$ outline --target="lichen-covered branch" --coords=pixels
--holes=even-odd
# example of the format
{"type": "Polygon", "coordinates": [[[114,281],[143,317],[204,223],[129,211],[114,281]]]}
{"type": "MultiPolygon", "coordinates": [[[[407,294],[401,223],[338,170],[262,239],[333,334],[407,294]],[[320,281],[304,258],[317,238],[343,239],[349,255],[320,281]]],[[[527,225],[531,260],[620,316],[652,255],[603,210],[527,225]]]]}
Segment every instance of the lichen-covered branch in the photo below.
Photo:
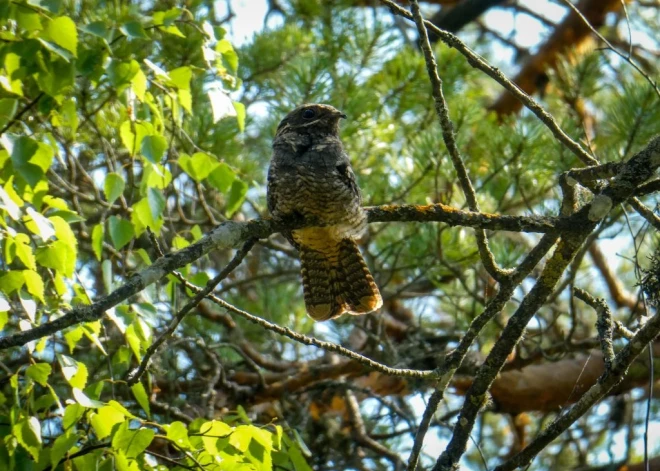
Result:
{"type": "MultiPolygon", "coordinates": [[[[149,267],[135,274],[122,286],[88,306],[78,306],[61,317],[28,330],[0,338],[0,350],[21,345],[55,333],[76,324],[100,319],[105,311],[117,305],[173,271],[191,263],[213,250],[224,250],[238,247],[247,240],[253,238],[265,238],[285,228],[271,220],[261,219],[244,222],[226,221],[197,242],[179,251],[167,255],[157,260],[149,267]]],[[[501,230],[535,232],[554,232],[558,230],[571,230],[571,222],[557,218],[497,215],[492,214],[458,210],[446,205],[390,205],[367,208],[369,222],[443,222],[453,226],[473,227],[494,230],[501,230]]],[[[287,230],[295,227],[286,225],[287,230]]]]}

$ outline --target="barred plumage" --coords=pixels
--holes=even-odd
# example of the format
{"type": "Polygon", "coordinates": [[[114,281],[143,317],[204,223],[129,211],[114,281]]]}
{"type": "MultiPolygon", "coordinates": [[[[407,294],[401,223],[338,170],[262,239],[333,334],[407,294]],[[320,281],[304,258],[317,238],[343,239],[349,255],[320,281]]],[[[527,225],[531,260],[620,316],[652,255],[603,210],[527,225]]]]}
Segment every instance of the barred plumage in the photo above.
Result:
{"type": "Polygon", "coordinates": [[[273,155],[268,177],[268,205],[272,215],[281,219],[301,217],[315,226],[284,234],[299,251],[305,303],[310,316],[319,321],[335,318],[346,312],[350,314],[365,314],[381,307],[382,301],[378,288],[355,242],[363,233],[366,227],[366,216],[361,206],[361,196],[350,163],[339,138],[339,119],[346,116],[329,105],[303,105],[290,113],[280,123],[273,145],[273,155]]]}

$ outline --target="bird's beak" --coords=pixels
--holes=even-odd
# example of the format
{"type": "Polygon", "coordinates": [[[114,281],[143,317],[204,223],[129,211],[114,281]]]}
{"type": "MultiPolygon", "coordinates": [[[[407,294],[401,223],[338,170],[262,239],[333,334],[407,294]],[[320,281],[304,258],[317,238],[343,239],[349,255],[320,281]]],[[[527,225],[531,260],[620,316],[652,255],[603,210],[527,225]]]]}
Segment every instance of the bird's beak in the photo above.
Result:
{"type": "Polygon", "coordinates": [[[347,115],[344,113],[340,111],[337,111],[335,115],[336,117],[344,119],[347,119],[347,115]]]}

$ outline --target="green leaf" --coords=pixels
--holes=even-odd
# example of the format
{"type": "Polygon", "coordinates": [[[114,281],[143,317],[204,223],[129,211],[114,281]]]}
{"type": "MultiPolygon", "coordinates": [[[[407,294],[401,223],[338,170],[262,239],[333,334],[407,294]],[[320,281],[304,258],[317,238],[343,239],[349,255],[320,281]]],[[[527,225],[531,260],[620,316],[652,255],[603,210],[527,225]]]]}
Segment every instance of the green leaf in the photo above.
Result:
{"type": "Polygon", "coordinates": [[[136,96],[141,102],[145,102],[145,96],[147,89],[147,80],[146,75],[139,68],[131,81],[131,84],[136,96]]]}
{"type": "Polygon", "coordinates": [[[73,276],[73,268],[75,265],[75,258],[72,253],[69,245],[62,241],[56,241],[51,243],[47,246],[38,248],[36,254],[37,263],[48,268],[52,268],[61,272],[66,276],[73,276]]]}
{"type": "Polygon", "coordinates": [[[76,133],[79,122],[76,105],[73,99],[68,99],[61,105],[59,112],[53,110],[52,124],[57,127],[67,126],[72,136],[76,133]]]}
{"type": "Polygon", "coordinates": [[[235,179],[232,183],[229,195],[227,201],[225,210],[228,217],[231,217],[241,206],[246,196],[248,188],[248,185],[240,179],[235,179]]]}
{"type": "Polygon", "coordinates": [[[205,153],[197,152],[190,158],[187,154],[183,154],[178,158],[178,163],[181,168],[196,181],[201,181],[208,177],[211,172],[212,172],[220,165],[215,158],[205,153]]]}
{"type": "Polygon", "coordinates": [[[78,40],[76,27],[74,22],[69,17],[64,16],[53,19],[49,24],[47,30],[53,42],[70,52],[75,58],[77,55],[77,48],[78,40]]]}
{"type": "Polygon", "coordinates": [[[129,429],[129,421],[125,421],[118,429],[112,439],[112,448],[123,452],[128,458],[134,458],[141,454],[149,445],[153,439],[155,432],[150,429],[143,428],[133,431],[129,429]]]}
{"type": "Polygon", "coordinates": [[[217,420],[212,420],[201,425],[199,433],[202,436],[202,440],[206,451],[212,455],[216,455],[220,452],[217,447],[217,443],[220,437],[228,437],[233,431],[232,427],[225,423],[217,420]]]}
{"type": "Polygon", "coordinates": [[[71,329],[64,332],[64,337],[68,347],[71,354],[74,350],[79,341],[81,340],[84,335],[84,327],[81,325],[77,325],[71,329]]]}
{"type": "Polygon", "coordinates": [[[165,426],[167,433],[167,438],[174,442],[178,447],[187,450],[191,450],[192,446],[189,439],[187,427],[181,422],[176,421],[171,424],[165,426]]]}
{"type": "Polygon", "coordinates": [[[104,406],[99,408],[97,413],[93,414],[91,417],[90,422],[96,433],[98,439],[102,439],[110,435],[113,427],[117,424],[124,422],[125,418],[123,413],[115,408],[110,406],[104,406]]]}
{"type": "Polygon", "coordinates": [[[141,152],[147,159],[153,163],[159,163],[164,154],[167,147],[167,141],[163,136],[159,135],[150,135],[144,137],[142,141],[141,148],[141,152]]]}
{"type": "Polygon", "coordinates": [[[86,408],[77,403],[73,403],[66,406],[63,417],[62,425],[65,430],[68,429],[77,423],[82,417],[86,410],[86,408]]]}
{"type": "Polygon", "coordinates": [[[230,166],[225,163],[220,163],[217,168],[212,171],[208,178],[209,183],[214,187],[221,193],[226,193],[230,189],[233,182],[237,177],[235,172],[230,166]]]}
{"type": "Polygon", "coordinates": [[[103,224],[97,224],[92,231],[92,248],[97,260],[101,261],[103,247],[104,229],[103,224]]]}
{"type": "MultiPolygon", "coordinates": [[[[52,97],[57,97],[61,94],[69,91],[74,85],[75,68],[73,62],[68,61],[67,57],[71,57],[68,51],[64,50],[53,44],[42,40],[43,45],[60,55],[62,59],[53,60],[43,69],[41,69],[37,76],[37,82],[40,88],[46,93],[52,97]]],[[[49,103],[47,99],[42,99],[39,106],[49,103]]],[[[51,100],[51,106],[43,112],[47,112],[55,103],[51,100]]]]}
{"type": "Polygon", "coordinates": [[[133,123],[130,121],[124,121],[120,127],[120,136],[123,143],[132,155],[140,148],[142,141],[146,136],[154,134],[153,125],[150,123],[142,121],[137,121],[133,123]]]}
{"type": "Polygon", "coordinates": [[[246,452],[247,450],[253,435],[252,430],[255,426],[241,425],[234,429],[233,433],[229,436],[229,443],[233,446],[238,450],[242,452],[246,452]]]}
{"type": "Polygon", "coordinates": [[[73,253],[74,259],[77,255],[77,239],[76,235],[72,231],[71,227],[65,220],[58,216],[52,216],[48,218],[53,226],[55,231],[55,235],[59,241],[65,242],[73,253]]]}
{"type": "Polygon", "coordinates": [[[57,354],[57,358],[62,370],[62,372],[65,378],[73,388],[83,389],[86,385],[88,374],[86,364],[77,361],[67,355],[57,354]]]}
{"type": "Polygon", "coordinates": [[[312,469],[307,462],[301,451],[301,449],[297,446],[291,446],[288,451],[289,457],[296,471],[312,471],[312,469]]]}
{"type": "Polygon", "coordinates": [[[136,323],[132,323],[126,328],[125,333],[125,337],[128,344],[136,359],[139,361],[141,360],[141,340],[136,331],[135,324],[136,323]]]}
{"type": "Polygon", "coordinates": [[[68,430],[58,437],[53,444],[50,451],[50,463],[54,469],[58,464],[72,449],[80,437],[72,430],[68,430]]]}
{"type": "Polygon", "coordinates": [[[5,294],[10,294],[19,289],[24,285],[25,281],[24,275],[24,271],[11,271],[7,272],[2,276],[0,276],[0,286],[5,294]]]}
{"type": "Polygon", "coordinates": [[[119,250],[131,241],[134,236],[134,232],[133,225],[128,221],[116,216],[111,216],[108,220],[110,238],[115,248],[119,250]]]}
{"type": "Polygon", "coordinates": [[[187,113],[192,114],[192,96],[190,90],[183,89],[179,89],[177,95],[180,103],[183,108],[187,113]]]}
{"type": "Polygon", "coordinates": [[[172,182],[172,174],[167,168],[160,164],[154,164],[148,161],[145,161],[143,178],[141,184],[141,189],[144,193],[145,188],[151,187],[159,189],[164,189],[172,182]]]}
{"type": "Polygon", "coordinates": [[[140,471],[140,468],[138,464],[135,460],[130,460],[126,456],[122,451],[119,450],[115,452],[114,461],[116,471],[140,471]]]}
{"type": "Polygon", "coordinates": [[[26,370],[26,376],[30,377],[36,382],[43,386],[46,386],[48,378],[52,370],[51,366],[47,363],[38,363],[29,366],[26,370]]]}
{"type": "Polygon", "coordinates": [[[226,39],[222,39],[216,44],[215,51],[220,54],[221,54],[224,60],[229,67],[232,72],[236,73],[238,66],[238,56],[235,51],[231,43],[226,39]]]}
{"type": "Polygon", "coordinates": [[[38,299],[42,302],[45,302],[44,295],[44,284],[43,280],[39,274],[35,271],[31,270],[24,270],[23,273],[26,287],[29,293],[38,299]]]}
{"type": "Polygon", "coordinates": [[[88,408],[99,408],[104,406],[104,403],[96,400],[90,399],[83,391],[78,388],[73,387],[72,391],[74,399],[82,406],[88,408]]]}
{"type": "Polygon", "coordinates": [[[173,8],[168,10],[155,12],[153,14],[153,21],[155,25],[169,26],[173,24],[178,19],[181,14],[181,8],[173,8]]]}
{"type": "Polygon", "coordinates": [[[124,24],[120,27],[120,31],[128,37],[130,38],[147,39],[149,38],[143,26],[140,22],[135,21],[131,21],[124,24]]]}
{"type": "Polygon", "coordinates": [[[28,451],[35,461],[39,461],[39,453],[41,449],[42,442],[41,437],[41,425],[39,421],[36,417],[29,417],[20,421],[13,426],[12,431],[18,442],[28,451]]]}
{"type": "Polygon", "coordinates": [[[107,26],[105,22],[101,21],[96,21],[85,25],[81,26],[81,30],[106,40],[109,40],[109,31],[107,26]]]}
{"type": "Polygon", "coordinates": [[[0,99],[0,127],[4,127],[14,116],[16,112],[18,105],[18,100],[10,98],[0,99]]]}
{"type": "MultiPolygon", "coordinates": [[[[40,143],[26,136],[20,136],[12,143],[10,152],[12,163],[16,172],[33,188],[38,184],[50,166],[54,154],[52,148],[46,144],[40,143]]],[[[8,140],[6,139],[3,144],[8,140]]]]}
{"type": "Polygon", "coordinates": [[[165,199],[161,191],[157,189],[153,188],[148,188],[147,198],[151,212],[151,215],[154,221],[156,220],[161,216],[165,209],[166,203],[165,199]]]}
{"type": "Polygon", "coordinates": [[[169,75],[171,80],[176,87],[180,89],[186,90],[190,90],[190,84],[192,76],[192,69],[188,66],[183,66],[169,71],[169,75]]]}
{"type": "Polygon", "coordinates": [[[131,84],[136,75],[141,71],[138,62],[134,60],[124,62],[117,60],[112,60],[108,66],[107,71],[108,76],[112,84],[117,87],[120,88],[125,85],[131,84]]]}
{"type": "Polygon", "coordinates": [[[19,96],[23,96],[22,87],[22,80],[13,77],[14,73],[20,69],[21,61],[20,56],[12,52],[6,54],[4,61],[4,71],[6,75],[0,73],[0,85],[8,92],[19,96]]]}
{"type": "Polygon", "coordinates": [[[232,103],[236,112],[237,122],[240,133],[244,132],[245,128],[246,110],[245,105],[239,102],[234,101],[232,103]]]}
{"type": "Polygon", "coordinates": [[[16,17],[18,25],[23,29],[29,32],[37,31],[42,29],[42,27],[39,14],[30,9],[24,7],[22,8],[17,8],[16,13],[16,17]]]}
{"type": "Polygon", "coordinates": [[[121,412],[124,416],[133,419],[137,417],[134,415],[118,402],[114,400],[110,400],[107,405],[114,408],[118,411],[121,412]]]}
{"type": "Polygon", "coordinates": [[[125,182],[122,176],[116,173],[112,172],[107,175],[105,179],[104,186],[104,192],[107,200],[111,205],[115,201],[122,195],[125,188],[125,182]]]}
{"type": "Polygon", "coordinates": [[[30,244],[30,240],[27,234],[22,233],[18,233],[14,239],[15,245],[16,255],[21,261],[25,266],[31,270],[36,270],[36,262],[32,248],[30,244]]]}
{"type": "MultiPolygon", "coordinates": [[[[138,235],[142,234],[148,226],[154,233],[158,234],[163,223],[162,214],[158,214],[158,218],[154,218],[154,212],[149,197],[147,196],[139,201],[139,202],[133,205],[133,211],[131,215],[131,220],[134,226],[136,234],[138,235]]],[[[157,203],[153,195],[152,200],[157,203]]]]}
{"type": "Polygon", "coordinates": [[[149,418],[150,416],[150,406],[148,397],[143,384],[138,382],[131,387],[131,391],[139,404],[146,413],[149,418]]]}

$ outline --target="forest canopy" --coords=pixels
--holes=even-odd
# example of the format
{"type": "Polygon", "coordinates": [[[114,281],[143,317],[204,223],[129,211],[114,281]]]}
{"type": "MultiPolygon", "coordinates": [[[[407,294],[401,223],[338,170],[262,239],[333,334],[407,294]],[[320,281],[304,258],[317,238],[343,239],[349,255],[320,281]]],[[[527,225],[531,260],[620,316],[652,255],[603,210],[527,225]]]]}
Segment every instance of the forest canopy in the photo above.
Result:
{"type": "Polygon", "coordinates": [[[657,168],[660,164],[660,3],[642,0],[434,0],[429,2],[378,0],[273,0],[252,3],[235,0],[8,0],[0,8],[0,470],[367,470],[660,469],[659,375],[660,371],[660,260],[657,168]],[[305,103],[328,103],[346,115],[340,134],[361,191],[369,226],[359,246],[383,298],[383,307],[371,314],[315,323],[305,312],[298,253],[281,233],[314,225],[313,221],[273,219],[266,201],[267,174],[276,128],[287,113],[305,103]],[[265,17],[254,20],[258,4],[267,8],[265,17]]]}

